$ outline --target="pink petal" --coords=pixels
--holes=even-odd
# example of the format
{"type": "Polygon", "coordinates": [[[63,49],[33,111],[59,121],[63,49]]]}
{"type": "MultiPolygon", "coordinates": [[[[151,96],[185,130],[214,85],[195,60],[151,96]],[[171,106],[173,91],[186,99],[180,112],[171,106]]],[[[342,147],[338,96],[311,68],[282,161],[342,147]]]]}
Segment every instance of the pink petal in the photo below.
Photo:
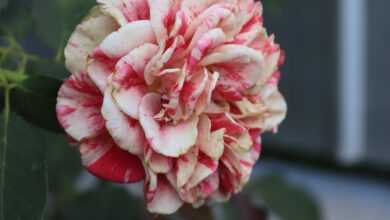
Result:
{"type": "Polygon", "coordinates": [[[155,43],[155,36],[153,32],[152,27],[150,22],[146,20],[140,20],[127,24],[119,29],[118,31],[112,33],[104,39],[99,48],[103,54],[110,58],[116,59],[120,58],[128,53],[133,49],[138,47],[146,43],[155,43]]]}
{"type": "Polygon", "coordinates": [[[90,172],[100,178],[119,183],[128,183],[137,182],[143,180],[145,176],[144,170],[141,162],[137,157],[117,147],[107,133],[98,137],[86,140],[81,143],[80,150],[83,164],[88,170],[90,172]]]}
{"type": "Polygon", "coordinates": [[[143,153],[146,142],[143,131],[141,127],[137,121],[133,120],[120,111],[118,107],[111,94],[113,89],[107,88],[105,93],[103,105],[102,110],[102,114],[106,121],[106,127],[112,137],[119,147],[131,153],[136,155],[140,155],[143,153]]]}
{"type": "Polygon", "coordinates": [[[206,9],[212,4],[218,1],[219,0],[196,0],[198,1],[190,0],[182,0],[181,8],[184,9],[190,10],[194,15],[197,15],[206,9]]]}
{"type": "Polygon", "coordinates": [[[145,95],[141,102],[139,111],[140,115],[139,119],[142,126],[145,132],[148,141],[152,148],[157,152],[163,155],[170,157],[178,157],[188,152],[189,149],[196,143],[197,133],[197,129],[198,117],[193,117],[186,121],[181,122],[176,125],[160,125],[158,121],[153,117],[160,112],[161,108],[161,99],[160,95],[153,93],[145,95]]]}
{"type": "Polygon", "coordinates": [[[160,176],[159,174],[157,182],[157,186],[155,194],[153,197],[153,199],[148,201],[147,207],[150,212],[158,214],[172,214],[176,212],[183,204],[183,202],[179,197],[176,191],[170,184],[167,180],[165,176],[160,176]]]}
{"type": "Polygon", "coordinates": [[[102,104],[103,98],[100,92],[86,74],[75,74],[68,78],[64,83],[60,89],[58,94],[56,110],[58,119],[60,123],[69,135],[73,138],[78,141],[99,135],[104,129],[104,120],[100,112],[100,109],[102,104]]]}

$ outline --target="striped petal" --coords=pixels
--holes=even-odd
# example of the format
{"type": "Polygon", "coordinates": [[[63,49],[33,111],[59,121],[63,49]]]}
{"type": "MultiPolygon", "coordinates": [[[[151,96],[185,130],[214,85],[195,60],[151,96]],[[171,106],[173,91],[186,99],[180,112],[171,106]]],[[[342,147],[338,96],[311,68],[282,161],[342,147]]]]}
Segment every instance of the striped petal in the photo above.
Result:
{"type": "Polygon", "coordinates": [[[224,140],[225,128],[222,128],[213,132],[211,132],[211,123],[210,119],[206,116],[202,115],[199,122],[198,127],[199,134],[198,135],[198,143],[197,143],[199,147],[201,152],[202,152],[214,160],[217,160],[222,156],[224,148],[224,140]]]}
{"type": "Polygon", "coordinates": [[[83,165],[88,169],[88,171],[100,178],[119,183],[128,183],[137,182],[143,180],[145,176],[144,170],[141,162],[137,157],[117,147],[111,138],[108,134],[103,134],[103,135],[83,141],[80,147],[80,151],[83,165]]]}
{"type": "Polygon", "coordinates": [[[148,0],[148,3],[150,7],[150,18],[151,24],[157,40],[161,49],[165,47],[166,41],[168,38],[168,24],[173,17],[170,17],[174,15],[171,11],[172,4],[170,0],[148,0]]]}
{"type": "Polygon", "coordinates": [[[177,182],[177,187],[182,187],[188,182],[194,171],[197,163],[198,158],[198,148],[194,147],[187,154],[183,155],[177,159],[177,170],[176,174],[177,182]]]}
{"type": "Polygon", "coordinates": [[[211,53],[204,58],[201,62],[202,65],[212,65],[216,66],[216,70],[221,74],[222,81],[226,84],[239,90],[242,90],[251,87],[257,83],[264,75],[264,59],[262,53],[252,48],[240,45],[224,45],[217,48],[211,53]]]}
{"type": "Polygon", "coordinates": [[[146,140],[142,129],[138,122],[130,118],[121,112],[112,96],[112,88],[107,88],[104,96],[104,100],[102,108],[102,114],[105,119],[106,123],[106,127],[112,137],[119,147],[133,154],[137,155],[141,155],[143,152],[146,144],[146,140]]]}
{"type": "Polygon", "coordinates": [[[59,90],[56,109],[57,113],[57,117],[60,123],[67,133],[74,139],[78,141],[96,136],[100,134],[104,128],[104,120],[100,112],[101,104],[102,106],[103,97],[98,89],[86,74],[73,74],[70,78],[66,80],[59,90]]]}
{"type": "Polygon", "coordinates": [[[201,182],[212,174],[217,170],[218,166],[218,161],[212,159],[206,155],[202,153],[200,153],[198,158],[198,162],[197,164],[194,172],[186,186],[188,188],[192,188],[196,186],[201,182]]]}
{"type": "Polygon", "coordinates": [[[225,42],[226,38],[226,37],[222,29],[218,28],[215,28],[205,33],[201,36],[197,42],[194,42],[194,44],[189,46],[190,51],[191,50],[190,54],[189,67],[191,69],[202,59],[206,52],[220,45],[225,42]]]}
{"type": "Polygon", "coordinates": [[[146,0],[98,0],[97,2],[101,4],[101,8],[103,12],[115,18],[117,22],[123,26],[130,22],[140,20],[144,20],[149,18],[149,8],[146,0]]]}

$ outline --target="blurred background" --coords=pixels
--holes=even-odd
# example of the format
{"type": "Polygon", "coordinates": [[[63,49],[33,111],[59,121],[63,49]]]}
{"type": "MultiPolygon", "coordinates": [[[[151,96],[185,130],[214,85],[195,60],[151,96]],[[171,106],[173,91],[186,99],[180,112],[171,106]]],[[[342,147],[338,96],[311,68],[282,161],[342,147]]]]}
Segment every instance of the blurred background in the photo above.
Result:
{"type": "Polygon", "coordinates": [[[94,4],[95,0],[0,0],[0,71],[16,75],[26,73],[33,79],[39,77],[44,79],[45,90],[30,79],[23,89],[12,92],[7,161],[2,163],[5,180],[2,191],[5,219],[51,219],[55,220],[102,219],[200,219],[231,220],[236,219],[267,220],[390,220],[390,146],[390,122],[388,97],[390,93],[388,68],[389,60],[390,17],[389,13],[390,1],[386,0],[263,0],[265,23],[269,33],[275,33],[276,39],[286,51],[287,61],[282,70],[281,90],[286,97],[289,107],[288,117],[276,135],[270,134],[264,137],[264,150],[249,185],[244,192],[225,204],[213,204],[195,211],[186,206],[176,215],[164,217],[147,215],[144,211],[139,185],[127,187],[103,183],[81,170],[78,153],[68,145],[66,138],[56,132],[54,109],[55,97],[46,97],[67,74],[63,66],[63,47],[75,26],[94,4]]]}

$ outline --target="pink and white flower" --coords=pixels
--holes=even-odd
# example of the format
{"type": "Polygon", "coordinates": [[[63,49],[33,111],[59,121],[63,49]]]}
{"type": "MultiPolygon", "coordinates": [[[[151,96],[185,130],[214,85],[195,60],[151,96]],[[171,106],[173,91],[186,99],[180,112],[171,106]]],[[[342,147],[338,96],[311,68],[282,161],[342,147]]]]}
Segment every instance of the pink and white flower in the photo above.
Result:
{"type": "Polygon", "coordinates": [[[98,0],[98,4],[74,31],[65,50],[66,66],[72,74],[64,83],[58,94],[57,113],[59,121],[69,136],[79,143],[83,164],[91,173],[106,180],[121,183],[144,181],[147,206],[150,212],[165,214],[175,213],[185,202],[197,207],[211,200],[223,201],[241,190],[248,181],[261,150],[260,134],[267,131],[275,131],[285,117],[287,106],[278,89],[280,75],[279,68],[285,58],[282,50],[274,41],[274,36],[268,36],[263,24],[261,3],[250,0],[98,0]]]}

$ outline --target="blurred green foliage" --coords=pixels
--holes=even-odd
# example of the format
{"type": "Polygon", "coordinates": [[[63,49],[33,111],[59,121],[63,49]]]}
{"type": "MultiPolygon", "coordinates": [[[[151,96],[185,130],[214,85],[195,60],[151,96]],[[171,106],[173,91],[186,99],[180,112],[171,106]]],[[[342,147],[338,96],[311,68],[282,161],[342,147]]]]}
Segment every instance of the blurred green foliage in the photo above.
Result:
{"type": "MultiPolygon", "coordinates": [[[[235,219],[262,220],[268,219],[269,213],[275,213],[283,220],[315,220],[319,219],[318,209],[312,198],[298,186],[293,186],[278,177],[263,177],[252,181],[251,186],[241,195],[233,198],[231,202],[223,204],[215,204],[195,210],[185,206],[177,215],[160,217],[148,215],[140,198],[132,196],[121,187],[98,182],[98,187],[86,192],[78,192],[75,188],[75,181],[81,173],[80,159],[76,150],[69,146],[67,138],[60,133],[54,133],[62,130],[58,126],[55,114],[55,107],[57,92],[64,78],[68,75],[64,66],[63,49],[67,39],[77,24],[96,2],[93,0],[0,0],[0,87],[0,106],[3,110],[1,127],[2,132],[0,166],[0,220],[29,219],[77,220],[82,219],[119,219],[206,220],[226,220],[235,219]]],[[[276,11],[283,0],[264,0],[265,5],[276,11]]]]}

